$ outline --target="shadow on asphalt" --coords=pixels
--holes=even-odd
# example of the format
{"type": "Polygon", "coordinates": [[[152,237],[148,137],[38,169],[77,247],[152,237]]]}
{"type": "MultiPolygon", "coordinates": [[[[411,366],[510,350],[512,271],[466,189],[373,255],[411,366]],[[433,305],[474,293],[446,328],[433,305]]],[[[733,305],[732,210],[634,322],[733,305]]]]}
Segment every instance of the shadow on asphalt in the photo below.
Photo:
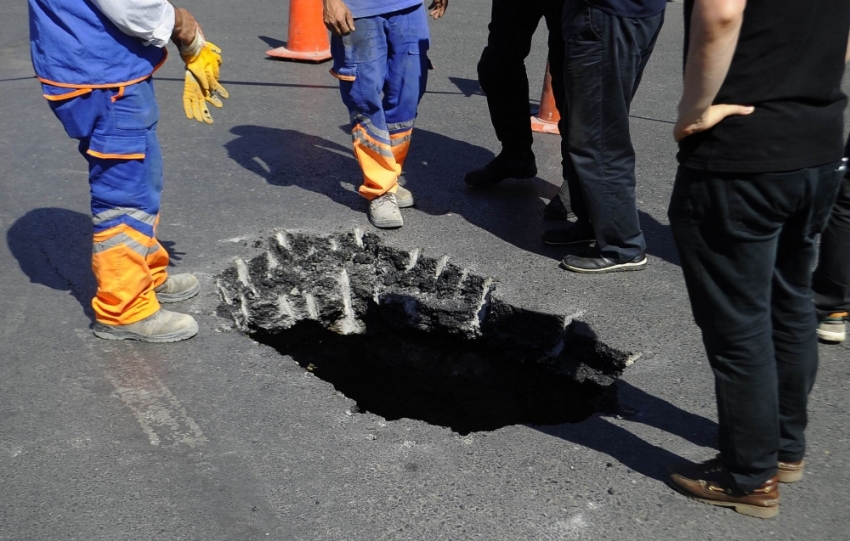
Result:
{"type": "MultiPolygon", "coordinates": [[[[30,211],[16,221],[7,231],[7,245],[22,270],[29,278],[31,283],[40,284],[59,291],[67,291],[78,301],[89,318],[94,319],[91,301],[96,292],[97,286],[91,267],[92,241],[92,221],[89,215],[62,208],[38,208],[30,211]]],[[[184,252],[178,252],[173,241],[159,240],[160,244],[169,252],[170,260],[169,266],[173,266],[173,261],[179,261],[184,252]]]]}
{"type": "MultiPolygon", "coordinates": [[[[606,420],[606,415],[597,414],[578,424],[535,427],[539,431],[608,455],[637,473],[661,481],[667,478],[669,466],[684,459],[666,449],[651,444],[625,429],[606,420]]],[[[666,432],[702,447],[716,448],[717,424],[699,415],[688,412],[622,381],[616,382],[621,417],[631,422],[644,424],[666,432]]]]}
{"type": "MultiPolygon", "coordinates": [[[[483,148],[427,130],[416,129],[403,175],[405,185],[415,193],[418,211],[433,215],[457,214],[472,224],[523,250],[558,260],[566,253],[562,248],[543,245],[539,237],[544,229],[559,226],[560,222],[543,222],[542,213],[546,203],[557,191],[559,187],[541,178],[503,181],[496,189],[468,189],[462,179],[467,171],[481,167],[494,157],[493,153],[483,148]]],[[[230,130],[238,137],[224,145],[230,157],[243,167],[277,186],[297,186],[323,195],[339,204],[360,212],[365,212],[365,203],[356,191],[362,180],[350,147],[316,136],[292,130],[242,124],[230,130]]],[[[640,212],[641,223],[647,236],[650,254],[675,264],[679,264],[669,227],[644,212],[640,212]]],[[[348,124],[339,128],[348,133],[348,124]]]]}

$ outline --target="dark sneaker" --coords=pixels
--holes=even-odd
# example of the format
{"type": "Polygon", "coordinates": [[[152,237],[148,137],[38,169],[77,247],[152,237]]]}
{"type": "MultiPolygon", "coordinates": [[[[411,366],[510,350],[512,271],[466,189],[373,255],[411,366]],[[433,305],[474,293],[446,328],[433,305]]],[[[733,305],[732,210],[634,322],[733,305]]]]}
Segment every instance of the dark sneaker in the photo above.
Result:
{"type": "Polygon", "coordinates": [[[593,256],[569,254],[563,258],[560,266],[567,270],[580,273],[600,273],[642,270],[646,268],[648,262],[646,256],[642,254],[629,261],[623,262],[619,262],[599,255],[593,256]]]}
{"type": "Polygon", "coordinates": [[[541,238],[544,243],[550,245],[567,245],[585,243],[593,243],[596,239],[592,228],[589,223],[568,222],[565,227],[561,228],[545,230],[541,238]]]}
{"type": "Polygon", "coordinates": [[[686,463],[671,467],[669,481],[675,489],[689,497],[706,504],[734,509],[737,513],[760,518],[773,518],[779,513],[779,494],[778,479],[776,475],[750,493],[739,489],[726,468],[716,458],[700,464],[686,463]]]}
{"type": "Polygon", "coordinates": [[[575,217],[571,210],[565,206],[561,200],[560,196],[556,195],[546,205],[543,212],[544,219],[556,221],[565,221],[575,217]]]}
{"type": "Polygon", "coordinates": [[[200,284],[196,277],[191,274],[178,274],[176,275],[169,275],[166,281],[161,285],[155,289],[157,300],[161,303],[173,303],[183,301],[193,297],[197,295],[200,289],[200,284]]]}
{"type": "Polygon", "coordinates": [[[484,188],[489,187],[509,178],[522,179],[533,178],[537,173],[536,163],[533,153],[529,152],[522,157],[507,156],[502,152],[482,168],[467,173],[464,180],[470,187],[484,188]]]}
{"type": "Polygon", "coordinates": [[[839,343],[844,341],[846,337],[845,320],[848,316],[848,312],[836,312],[829,315],[820,321],[817,328],[817,337],[823,341],[833,343],[839,343]]]}
{"type": "Polygon", "coordinates": [[[786,462],[778,461],[778,481],[784,483],[792,483],[802,479],[804,470],[804,460],[793,462],[786,462]]]}
{"type": "Polygon", "coordinates": [[[411,191],[400,185],[398,185],[395,193],[397,204],[399,208],[409,208],[414,206],[415,204],[413,195],[411,191]]]}
{"type": "Polygon", "coordinates": [[[368,213],[368,217],[370,221],[375,227],[387,229],[390,228],[398,228],[403,226],[403,220],[399,208],[395,194],[387,192],[369,202],[368,213]]]}
{"type": "Polygon", "coordinates": [[[181,341],[195,336],[198,331],[198,325],[192,316],[160,309],[152,315],[135,323],[124,325],[108,325],[98,322],[94,323],[94,334],[100,338],[110,340],[135,340],[147,342],[162,343],[181,341]]]}

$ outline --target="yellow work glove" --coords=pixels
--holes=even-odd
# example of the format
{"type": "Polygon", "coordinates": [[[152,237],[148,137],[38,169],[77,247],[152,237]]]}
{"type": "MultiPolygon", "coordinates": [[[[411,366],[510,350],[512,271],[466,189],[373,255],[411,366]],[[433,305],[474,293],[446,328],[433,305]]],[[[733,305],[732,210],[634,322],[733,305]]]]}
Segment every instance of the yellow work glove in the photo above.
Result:
{"type": "Polygon", "coordinates": [[[223,106],[217,97],[228,98],[229,94],[219,82],[220,76],[220,66],[222,62],[221,49],[209,42],[205,41],[202,34],[198,32],[192,44],[181,50],[181,57],[186,64],[187,69],[195,76],[206,97],[211,99],[211,103],[219,107],[223,106]]]}
{"type": "MultiPolygon", "coordinates": [[[[183,98],[184,110],[188,119],[194,119],[200,122],[213,123],[212,117],[206,104],[207,99],[204,94],[203,90],[194,76],[189,70],[185,71],[183,98]]],[[[218,106],[221,107],[220,101],[218,106]]]]}

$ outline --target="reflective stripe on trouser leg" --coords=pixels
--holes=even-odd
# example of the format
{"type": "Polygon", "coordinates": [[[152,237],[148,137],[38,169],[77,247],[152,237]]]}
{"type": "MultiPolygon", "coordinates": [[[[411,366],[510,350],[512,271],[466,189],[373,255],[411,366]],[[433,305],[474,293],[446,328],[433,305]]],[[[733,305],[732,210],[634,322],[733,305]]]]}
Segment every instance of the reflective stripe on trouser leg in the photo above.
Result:
{"type": "MultiPolygon", "coordinates": [[[[164,251],[154,239],[143,234],[124,223],[105,231],[95,232],[93,248],[92,266],[98,285],[97,293],[92,303],[98,322],[110,325],[120,325],[132,323],[148,317],[159,310],[160,306],[155,294],[153,276],[148,261],[150,249],[160,247],[156,252],[164,251]]],[[[161,265],[161,258],[155,261],[161,265]]]]}
{"type": "Polygon", "coordinates": [[[359,193],[369,200],[373,199],[387,192],[395,192],[397,188],[397,180],[402,168],[396,162],[388,137],[373,136],[375,129],[367,130],[368,123],[356,122],[352,130],[353,150],[363,173],[363,183],[359,189],[359,193]]]}

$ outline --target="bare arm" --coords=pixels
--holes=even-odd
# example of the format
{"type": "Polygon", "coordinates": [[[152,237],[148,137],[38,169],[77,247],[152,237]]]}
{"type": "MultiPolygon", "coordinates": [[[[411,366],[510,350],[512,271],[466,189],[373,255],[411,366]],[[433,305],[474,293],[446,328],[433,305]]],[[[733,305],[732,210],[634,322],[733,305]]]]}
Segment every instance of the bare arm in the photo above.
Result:
{"type": "Polygon", "coordinates": [[[677,141],[692,134],[709,129],[728,116],[750,114],[754,108],[741,105],[722,104],[712,105],[728,73],[740,34],[746,0],[696,0],[691,18],[689,49],[686,60],[683,92],[678,108],[678,118],[673,134],[677,141]]]}
{"type": "Polygon", "coordinates": [[[346,35],[355,31],[354,21],[350,10],[343,0],[323,0],[323,21],[326,27],[335,35],[346,35]]]}

